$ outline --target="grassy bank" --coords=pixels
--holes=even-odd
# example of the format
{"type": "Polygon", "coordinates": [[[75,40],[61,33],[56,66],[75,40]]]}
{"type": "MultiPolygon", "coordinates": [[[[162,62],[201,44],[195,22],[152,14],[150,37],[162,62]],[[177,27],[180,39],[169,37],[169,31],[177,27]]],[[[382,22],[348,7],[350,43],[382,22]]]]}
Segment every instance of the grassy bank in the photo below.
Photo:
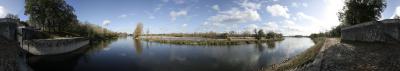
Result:
{"type": "Polygon", "coordinates": [[[324,41],[327,39],[325,38],[320,37],[318,38],[313,38],[313,40],[316,44],[302,53],[291,59],[290,60],[283,63],[282,64],[274,65],[266,69],[266,71],[285,71],[296,68],[313,61],[316,57],[320,51],[320,50],[324,44],[324,41]]]}
{"type": "Polygon", "coordinates": [[[198,40],[172,40],[156,38],[144,38],[145,41],[157,42],[162,43],[172,44],[187,45],[234,45],[245,44],[260,43],[271,42],[275,41],[279,41],[283,40],[283,38],[275,39],[264,39],[260,40],[252,39],[214,39],[198,40]]]}

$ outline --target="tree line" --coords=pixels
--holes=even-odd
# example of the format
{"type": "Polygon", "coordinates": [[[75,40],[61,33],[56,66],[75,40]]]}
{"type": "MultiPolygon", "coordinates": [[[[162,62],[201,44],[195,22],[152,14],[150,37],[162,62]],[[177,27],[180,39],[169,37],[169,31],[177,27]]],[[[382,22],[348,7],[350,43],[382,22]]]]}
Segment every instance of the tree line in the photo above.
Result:
{"type": "Polygon", "coordinates": [[[80,22],[77,18],[77,17],[74,13],[74,8],[66,3],[64,0],[25,0],[25,15],[29,16],[29,18],[27,21],[29,27],[32,27],[39,30],[44,33],[48,34],[52,36],[61,37],[65,37],[69,36],[76,37],[88,37],[92,39],[106,38],[113,37],[117,36],[123,33],[116,33],[111,31],[107,29],[91,23],[87,22],[80,22]]]}

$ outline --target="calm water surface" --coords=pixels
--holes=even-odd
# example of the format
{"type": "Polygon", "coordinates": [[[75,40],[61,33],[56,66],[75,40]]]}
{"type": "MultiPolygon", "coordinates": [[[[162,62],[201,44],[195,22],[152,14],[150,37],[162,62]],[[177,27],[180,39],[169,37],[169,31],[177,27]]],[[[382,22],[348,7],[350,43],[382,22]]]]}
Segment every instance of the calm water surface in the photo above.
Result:
{"type": "Polygon", "coordinates": [[[67,54],[48,56],[27,56],[28,64],[32,69],[39,71],[105,71],[253,71],[272,64],[279,63],[285,59],[292,57],[302,52],[308,48],[314,45],[314,44],[310,38],[300,38],[286,37],[285,40],[271,43],[238,45],[222,46],[211,46],[189,45],[184,45],[162,44],[153,42],[149,42],[137,40],[136,41],[129,37],[125,38],[121,38],[113,40],[104,41],[97,43],[67,54]]]}

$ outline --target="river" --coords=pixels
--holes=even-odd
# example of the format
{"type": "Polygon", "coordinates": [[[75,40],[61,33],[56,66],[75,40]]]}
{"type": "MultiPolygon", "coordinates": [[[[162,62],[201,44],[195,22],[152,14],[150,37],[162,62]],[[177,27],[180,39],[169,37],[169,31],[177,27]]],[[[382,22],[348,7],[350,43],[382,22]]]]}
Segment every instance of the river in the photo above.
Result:
{"type": "Polygon", "coordinates": [[[184,45],[164,44],[160,43],[135,40],[129,37],[103,41],[93,44],[92,44],[73,52],[59,55],[45,56],[36,56],[30,55],[26,58],[29,67],[36,71],[256,71],[263,67],[269,66],[272,64],[280,63],[284,60],[292,57],[304,51],[308,48],[314,45],[314,44],[310,38],[305,38],[285,37],[285,40],[270,43],[258,44],[234,45],[221,45],[217,46],[205,45],[184,45]]]}

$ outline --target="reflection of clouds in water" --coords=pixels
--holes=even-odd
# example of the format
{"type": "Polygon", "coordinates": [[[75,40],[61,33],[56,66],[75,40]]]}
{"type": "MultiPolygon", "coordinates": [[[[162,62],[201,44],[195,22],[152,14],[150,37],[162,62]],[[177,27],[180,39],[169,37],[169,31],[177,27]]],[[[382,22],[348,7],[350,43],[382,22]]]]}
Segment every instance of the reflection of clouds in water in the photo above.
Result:
{"type": "MultiPolygon", "coordinates": [[[[267,43],[259,45],[253,44],[240,45],[224,46],[212,46],[190,45],[177,45],[167,44],[151,43],[137,41],[130,39],[128,44],[132,44],[131,47],[133,47],[130,51],[131,53],[135,54],[138,59],[130,60],[133,61],[140,61],[139,65],[142,67],[149,67],[157,69],[174,68],[180,68],[189,69],[191,68],[196,69],[200,67],[203,68],[218,69],[227,70],[225,69],[234,70],[239,70],[252,71],[252,69],[257,69],[263,66],[267,66],[272,63],[278,63],[287,57],[292,56],[299,52],[303,51],[306,47],[304,46],[313,45],[308,43],[308,41],[302,41],[305,39],[299,38],[287,38],[283,41],[279,42],[275,42],[275,47],[270,49],[271,44],[267,44],[267,43]]],[[[130,57],[131,55],[130,53],[126,54],[118,52],[118,56],[130,57]]],[[[180,69],[171,69],[174,70],[182,70],[180,69]]],[[[312,43],[311,39],[309,42],[312,43]]]]}
{"type": "Polygon", "coordinates": [[[279,46],[280,47],[279,50],[285,50],[283,51],[284,53],[286,58],[288,58],[294,56],[294,55],[299,53],[314,45],[314,44],[311,39],[307,38],[294,38],[288,37],[290,38],[285,38],[284,42],[283,40],[281,45],[280,43],[279,46]]]}
{"type": "MultiPolygon", "coordinates": [[[[275,48],[268,48],[264,53],[263,51],[263,55],[261,55],[259,63],[260,62],[264,62],[268,64],[274,64],[279,63],[285,59],[288,58],[292,57],[312,46],[315,44],[309,39],[311,38],[298,38],[286,37],[285,40],[277,42],[275,42],[275,48]]],[[[267,43],[266,45],[272,45],[267,43]]],[[[265,66],[263,65],[261,64],[261,66],[265,66]]]]}
{"type": "Polygon", "coordinates": [[[123,56],[127,56],[127,54],[126,53],[122,53],[119,55],[123,56]]]}
{"type": "Polygon", "coordinates": [[[104,51],[108,51],[112,48],[105,48],[101,49],[104,51]]]}

